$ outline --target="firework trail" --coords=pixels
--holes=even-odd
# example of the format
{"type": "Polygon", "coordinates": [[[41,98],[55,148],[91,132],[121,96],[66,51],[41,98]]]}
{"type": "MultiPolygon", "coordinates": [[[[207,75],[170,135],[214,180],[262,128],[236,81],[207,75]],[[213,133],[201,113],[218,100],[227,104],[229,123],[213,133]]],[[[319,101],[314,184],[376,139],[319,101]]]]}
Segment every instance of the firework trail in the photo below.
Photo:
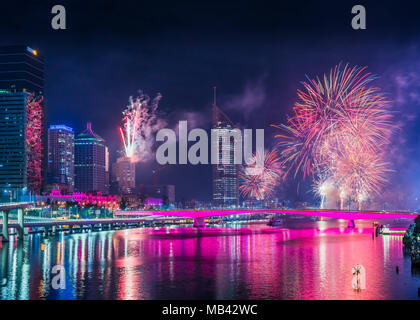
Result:
{"type": "Polygon", "coordinates": [[[246,174],[246,168],[243,168],[239,175],[241,183],[239,190],[243,196],[253,198],[257,200],[262,200],[273,195],[274,189],[278,184],[281,176],[281,164],[279,156],[276,150],[270,151],[257,151],[248,162],[250,167],[255,167],[259,163],[263,163],[262,171],[256,175],[252,175],[246,174]]]}
{"type": "Polygon", "coordinates": [[[149,96],[141,91],[139,91],[139,95],[137,98],[129,97],[129,104],[123,112],[123,127],[119,129],[124,149],[125,156],[130,158],[135,162],[147,161],[152,155],[153,133],[157,131],[164,126],[164,121],[157,118],[157,110],[159,102],[162,97],[159,92],[152,101],[149,96]]]}
{"type": "Polygon", "coordinates": [[[393,117],[388,108],[389,100],[381,93],[379,88],[371,86],[374,76],[366,71],[366,67],[355,67],[351,68],[346,65],[342,70],[339,64],[321,79],[317,78],[303,82],[304,90],[298,90],[298,100],[293,108],[294,114],[288,121],[287,125],[273,126],[280,129],[281,133],[276,135],[281,152],[282,163],[285,167],[285,176],[293,172],[295,178],[300,172],[304,177],[311,176],[315,179],[314,190],[319,195],[319,187],[327,180],[339,190],[341,201],[349,197],[366,200],[371,195],[378,192],[386,182],[386,174],[389,170],[389,164],[382,161],[383,151],[390,143],[390,138],[395,128],[392,122],[393,117]]]}

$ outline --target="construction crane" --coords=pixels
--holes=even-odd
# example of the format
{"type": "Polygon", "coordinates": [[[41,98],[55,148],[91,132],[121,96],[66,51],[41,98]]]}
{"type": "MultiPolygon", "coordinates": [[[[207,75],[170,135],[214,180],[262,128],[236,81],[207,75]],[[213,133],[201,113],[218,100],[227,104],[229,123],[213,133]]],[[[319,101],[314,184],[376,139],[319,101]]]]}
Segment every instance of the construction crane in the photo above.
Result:
{"type": "Polygon", "coordinates": [[[157,167],[152,170],[153,180],[154,189],[156,190],[156,189],[158,185],[158,177],[160,172],[166,168],[165,166],[161,166],[157,167]]]}

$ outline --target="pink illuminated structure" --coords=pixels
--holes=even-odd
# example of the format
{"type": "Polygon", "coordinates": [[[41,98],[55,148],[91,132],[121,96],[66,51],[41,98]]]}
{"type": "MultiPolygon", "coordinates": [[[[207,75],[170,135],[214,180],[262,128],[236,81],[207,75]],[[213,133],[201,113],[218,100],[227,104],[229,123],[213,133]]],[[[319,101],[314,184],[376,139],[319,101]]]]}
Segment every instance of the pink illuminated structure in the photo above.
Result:
{"type": "Polygon", "coordinates": [[[111,208],[118,209],[118,203],[117,199],[115,195],[109,195],[105,196],[98,192],[97,195],[93,195],[84,193],[79,193],[75,192],[70,195],[62,195],[60,190],[52,190],[50,195],[47,197],[53,200],[62,201],[74,201],[78,203],[78,205],[93,205],[102,206],[106,208],[111,208]]]}
{"type": "Polygon", "coordinates": [[[363,219],[415,219],[418,215],[415,213],[401,212],[390,212],[392,213],[373,211],[363,211],[328,210],[322,209],[318,210],[314,209],[217,209],[189,210],[182,209],[178,210],[141,211],[118,211],[114,213],[114,216],[130,216],[153,215],[177,217],[193,218],[195,226],[204,226],[204,217],[223,216],[258,213],[276,213],[325,217],[352,221],[354,227],[354,220],[363,219]]]}
{"type": "Polygon", "coordinates": [[[26,110],[27,124],[25,132],[25,140],[28,160],[27,165],[28,187],[32,191],[39,193],[41,189],[42,181],[42,172],[41,174],[43,151],[44,146],[42,137],[44,117],[42,105],[43,97],[41,96],[36,97],[34,94],[30,94],[27,98],[26,105],[26,110]]]}
{"type": "Polygon", "coordinates": [[[150,197],[145,199],[144,204],[146,206],[161,206],[163,204],[163,200],[159,198],[150,198],[150,197]]]}

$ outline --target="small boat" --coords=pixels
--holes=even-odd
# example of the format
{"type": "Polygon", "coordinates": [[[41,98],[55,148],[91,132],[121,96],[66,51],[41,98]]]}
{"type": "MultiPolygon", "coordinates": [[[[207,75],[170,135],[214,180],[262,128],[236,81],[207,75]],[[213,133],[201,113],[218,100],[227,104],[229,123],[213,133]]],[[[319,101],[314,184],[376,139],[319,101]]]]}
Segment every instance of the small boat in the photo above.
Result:
{"type": "Polygon", "coordinates": [[[279,226],[280,226],[284,224],[284,223],[283,219],[276,217],[272,217],[267,224],[269,226],[274,226],[272,227],[279,226]]]}
{"type": "Polygon", "coordinates": [[[221,219],[217,220],[216,219],[213,223],[213,224],[218,225],[223,225],[227,223],[223,220],[221,219]]]}

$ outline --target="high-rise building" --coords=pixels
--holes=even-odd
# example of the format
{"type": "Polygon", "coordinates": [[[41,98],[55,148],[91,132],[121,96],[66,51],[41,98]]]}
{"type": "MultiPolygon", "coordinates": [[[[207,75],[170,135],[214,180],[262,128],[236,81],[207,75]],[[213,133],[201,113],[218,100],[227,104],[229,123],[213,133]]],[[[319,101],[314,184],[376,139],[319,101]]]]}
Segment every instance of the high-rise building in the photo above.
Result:
{"type": "Polygon", "coordinates": [[[40,193],[46,174],[46,138],[45,115],[45,105],[43,99],[43,86],[44,62],[42,57],[37,51],[25,46],[9,46],[0,48],[0,188],[15,190],[27,188],[31,192],[40,193]]]}
{"type": "MultiPolygon", "coordinates": [[[[213,165],[213,205],[217,207],[233,207],[238,206],[239,202],[238,189],[238,165],[234,163],[234,138],[233,140],[235,126],[231,121],[216,104],[216,100],[214,97],[213,109],[212,107],[213,117],[213,123],[212,128],[215,129],[220,130],[218,145],[218,163],[213,165]],[[229,163],[223,163],[222,159],[227,156],[229,157],[229,163]],[[228,143],[224,143],[224,136],[226,136],[228,143]]],[[[212,141],[212,149],[216,147],[217,141],[212,141]]]]}
{"type": "Polygon", "coordinates": [[[95,133],[94,133],[90,122],[89,122],[85,131],[77,135],[75,139],[75,190],[78,192],[92,193],[97,192],[106,193],[105,183],[106,151],[105,140],[95,133]]]}
{"type": "Polygon", "coordinates": [[[72,128],[64,125],[51,125],[48,130],[48,184],[58,185],[59,190],[64,190],[71,194],[74,190],[74,133],[72,128]]]}
{"type": "Polygon", "coordinates": [[[26,102],[28,94],[23,92],[17,93],[13,93],[9,91],[2,90],[0,93],[0,185],[2,189],[9,188],[14,189],[18,189],[27,187],[28,174],[27,173],[27,159],[25,143],[26,127],[26,102]]]}
{"type": "Polygon", "coordinates": [[[44,79],[44,64],[43,57],[35,50],[27,46],[4,46],[0,48],[0,88],[14,92],[28,92],[33,93],[36,95],[43,95],[44,79]]]}
{"type": "Polygon", "coordinates": [[[135,163],[128,157],[122,156],[124,157],[119,157],[112,167],[112,173],[113,185],[115,185],[119,194],[130,194],[134,192],[136,187],[135,180],[135,163]]]}

